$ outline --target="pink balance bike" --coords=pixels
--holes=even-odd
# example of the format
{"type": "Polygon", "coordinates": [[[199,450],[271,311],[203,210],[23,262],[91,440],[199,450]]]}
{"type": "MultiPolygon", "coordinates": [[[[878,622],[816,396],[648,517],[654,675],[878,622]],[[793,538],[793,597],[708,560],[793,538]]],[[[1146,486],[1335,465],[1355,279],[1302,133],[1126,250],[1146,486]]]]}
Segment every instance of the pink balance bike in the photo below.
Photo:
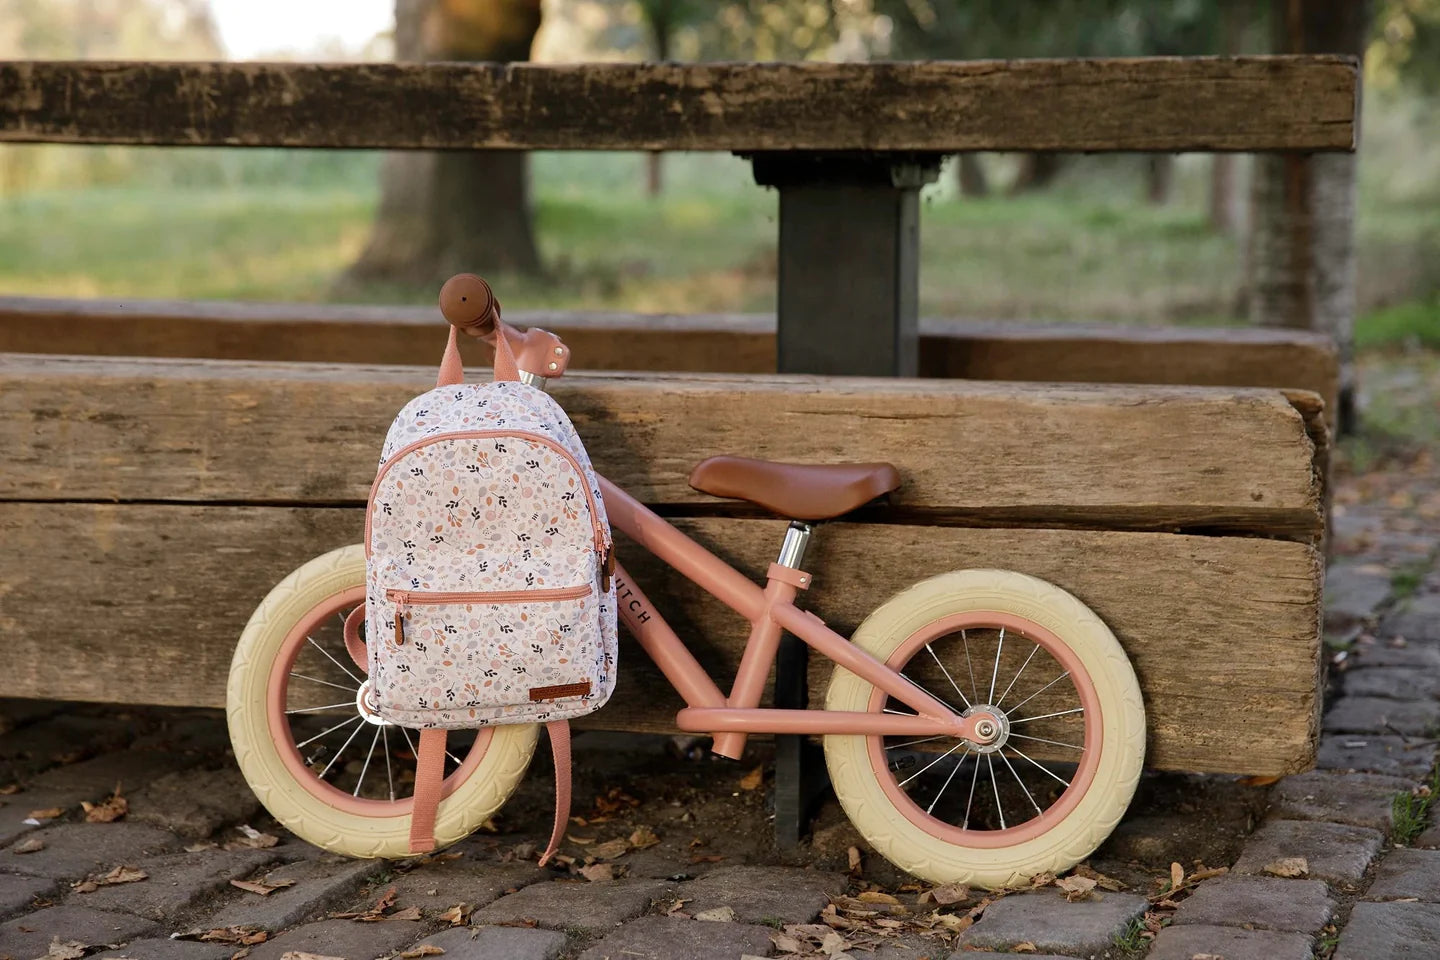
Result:
{"type": "MultiPolygon", "coordinates": [[[[725,456],[704,460],[691,473],[691,485],[706,494],[748,501],[792,521],[760,587],[603,478],[599,481],[612,525],[751,623],[750,635],[727,697],[621,565],[615,571],[621,621],[688,705],[675,716],[678,730],[712,735],[715,753],[738,759],[751,733],[820,735],[834,792],[856,828],[881,855],[917,878],[1000,888],[1042,872],[1060,873],[1090,854],[1110,833],[1129,805],[1142,768],[1146,723],[1140,688],[1125,652],[1105,624],[1072,594],[1034,577],[999,569],[957,570],[919,582],[879,606],[847,640],[794,604],[797,595],[815,585],[803,562],[815,525],[844,515],[899,488],[899,473],[889,464],[792,465],[725,456]],[[835,664],[822,709],[766,709],[759,705],[784,630],[835,664]]],[[[304,563],[274,588],[254,612],[235,651],[228,686],[228,722],[235,753],[248,782],[278,821],[310,843],[353,857],[407,857],[417,732],[390,724],[367,709],[364,636],[365,552],[357,543],[304,563]]],[[[503,805],[527,769],[538,738],[534,724],[482,727],[469,740],[452,731],[434,837],[441,846],[465,838],[503,805]]],[[[446,319],[476,337],[506,336],[525,380],[539,387],[565,370],[570,353],[554,335],[538,329],[519,332],[491,318],[469,316],[459,295],[441,298],[446,319]]]]}

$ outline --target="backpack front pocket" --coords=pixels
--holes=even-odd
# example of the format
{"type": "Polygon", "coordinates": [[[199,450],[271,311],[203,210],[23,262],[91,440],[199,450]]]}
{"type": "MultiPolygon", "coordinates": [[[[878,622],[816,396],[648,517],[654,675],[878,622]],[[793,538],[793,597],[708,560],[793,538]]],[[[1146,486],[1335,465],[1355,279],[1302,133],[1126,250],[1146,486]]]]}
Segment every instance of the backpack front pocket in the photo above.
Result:
{"type": "Polygon", "coordinates": [[[439,592],[403,589],[384,589],[386,631],[371,653],[379,682],[375,685],[376,709],[385,718],[405,723],[431,714],[427,725],[469,725],[515,713],[536,710],[553,701],[592,696],[597,679],[606,672],[599,599],[590,584],[566,588],[488,592],[439,592]]]}

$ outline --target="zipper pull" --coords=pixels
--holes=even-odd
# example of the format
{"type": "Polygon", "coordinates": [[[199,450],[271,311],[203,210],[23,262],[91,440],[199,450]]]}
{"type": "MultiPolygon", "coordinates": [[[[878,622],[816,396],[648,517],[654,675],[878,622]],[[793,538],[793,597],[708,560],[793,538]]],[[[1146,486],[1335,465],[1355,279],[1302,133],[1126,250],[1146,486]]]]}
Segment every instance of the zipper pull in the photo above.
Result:
{"type": "Polygon", "coordinates": [[[607,545],[602,558],[601,569],[601,592],[608,593],[610,589],[616,565],[613,543],[607,545]]]}
{"type": "Polygon", "coordinates": [[[397,598],[395,613],[395,626],[394,641],[397,646],[403,646],[405,642],[404,633],[404,621],[405,601],[403,595],[397,598]]]}

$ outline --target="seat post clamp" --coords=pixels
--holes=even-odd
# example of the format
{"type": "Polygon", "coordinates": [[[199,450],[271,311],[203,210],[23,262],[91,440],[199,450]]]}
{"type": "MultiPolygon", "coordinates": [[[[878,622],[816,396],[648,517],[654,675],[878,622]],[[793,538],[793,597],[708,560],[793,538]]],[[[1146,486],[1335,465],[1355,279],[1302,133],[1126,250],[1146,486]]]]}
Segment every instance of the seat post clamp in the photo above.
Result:
{"type": "Polygon", "coordinates": [[[772,563],[767,572],[767,577],[771,580],[778,581],[792,585],[798,589],[807,590],[814,579],[808,572],[777,563],[772,563]]]}

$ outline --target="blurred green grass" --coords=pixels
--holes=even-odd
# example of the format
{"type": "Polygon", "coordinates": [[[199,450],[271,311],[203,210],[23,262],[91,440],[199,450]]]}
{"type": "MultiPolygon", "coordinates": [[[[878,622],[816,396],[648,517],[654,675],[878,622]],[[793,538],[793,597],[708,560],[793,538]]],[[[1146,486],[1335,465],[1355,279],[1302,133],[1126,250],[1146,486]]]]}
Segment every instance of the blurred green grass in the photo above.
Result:
{"type": "MultiPolygon", "coordinates": [[[[136,150],[44,146],[3,148],[12,167],[60,172],[25,190],[0,195],[0,293],[71,297],[140,297],[433,303],[434,291],[336,284],[337,279],[364,246],[378,197],[378,155],[332,151],[136,150]],[[66,167],[102,171],[83,189],[63,189],[66,167]]],[[[928,315],[1080,321],[1235,323],[1242,266],[1242,243],[1208,228],[1203,211],[1206,164],[1202,157],[1180,157],[1175,200],[1162,208],[1141,203],[1138,161],[1117,157],[1092,162],[1043,193],[961,200],[953,195],[949,171],[922,196],[921,311],[928,315]]],[[[548,273],[544,278],[494,276],[507,307],[686,312],[773,310],[778,195],[753,185],[746,162],[726,155],[668,155],[665,190],[659,198],[646,197],[640,154],[534,154],[535,225],[548,273]]],[[[1356,337],[1366,347],[1440,341],[1440,310],[1431,291],[1440,287],[1435,204],[1384,195],[1383,182],[1363,187],[1358,227],[1364,312],[1356,337]]]]}

